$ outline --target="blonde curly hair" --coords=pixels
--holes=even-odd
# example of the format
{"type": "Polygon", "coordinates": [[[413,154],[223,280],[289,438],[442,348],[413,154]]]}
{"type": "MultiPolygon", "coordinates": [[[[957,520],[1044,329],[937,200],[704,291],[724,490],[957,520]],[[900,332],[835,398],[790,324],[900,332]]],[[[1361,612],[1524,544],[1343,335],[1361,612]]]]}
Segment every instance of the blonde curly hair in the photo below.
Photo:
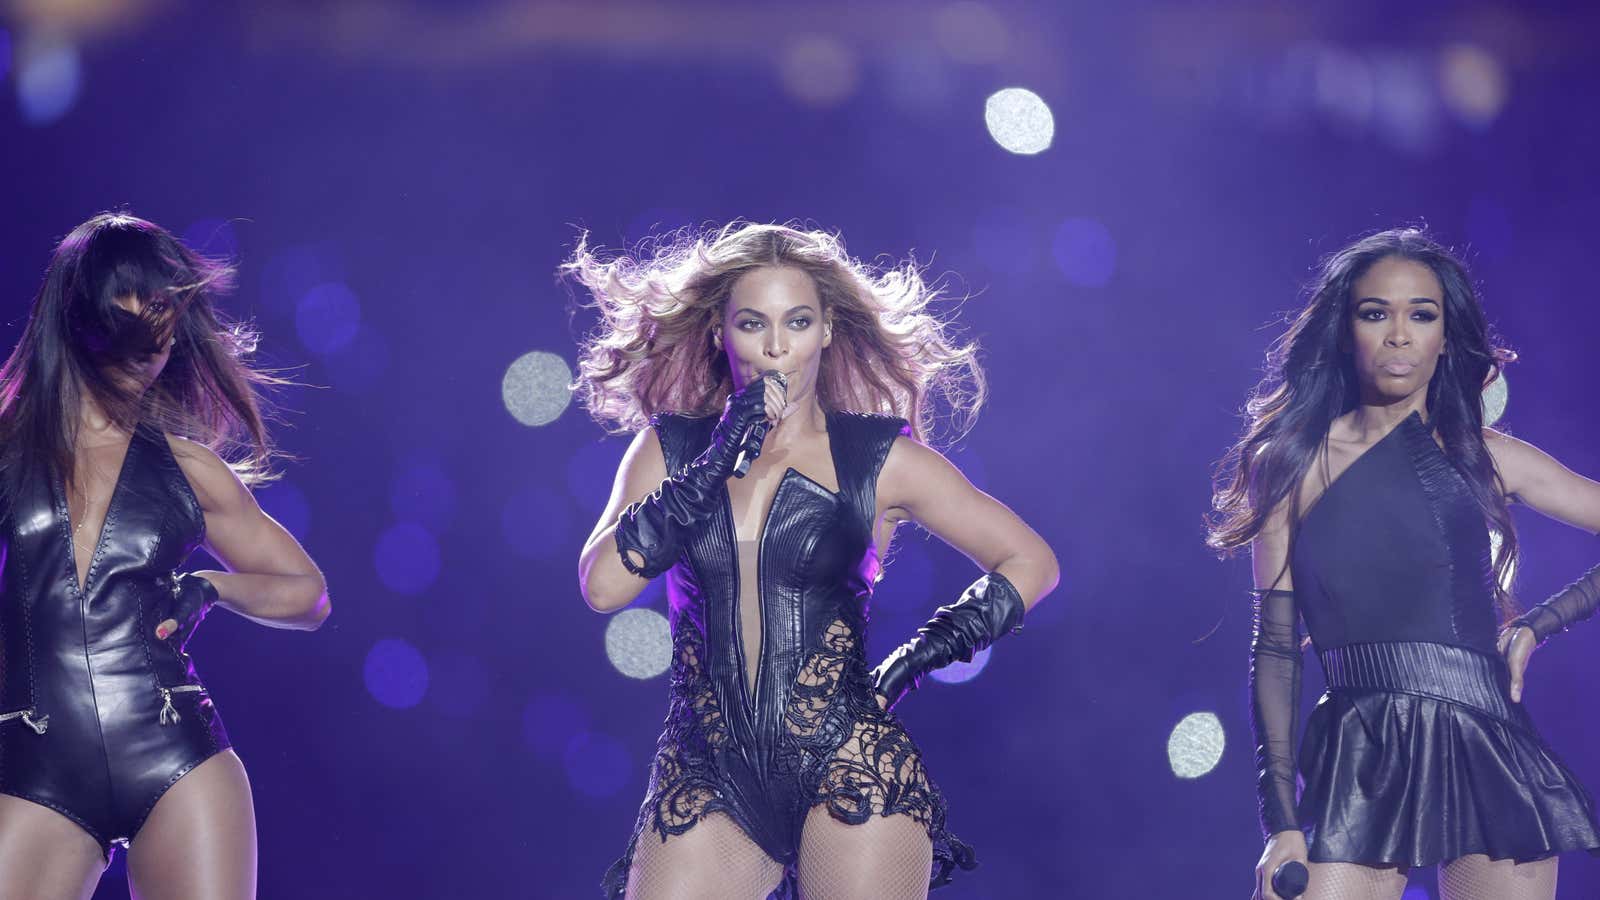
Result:
{"type": "Polygon", "coordinates": [[[768,266],[802,270],[812,278],[832,328],[832,341],[821,359],[816,396],[824,410],[888,414],[908,419],[918,440],[928,441],[943,418],[956,437],[971,427],[987,394],[986,378],[977,360],[977,344],[957,341],[949,324],[927,310],[942,294],[941,285],[928,282],[914,259],[880,267],[850,257],[838,234],[792,226],[735,221],[715,230],[684,229],[643,243],[634,253],[606,254],[589,246],[586,232],[559,272],[586,288],[602,321],[580,346],[576,392],[591,415],[611,432],[641,431],[656,412],[708,415],[720,413],[733,385],[726,357],[711,341],[735,281],[745,274],[768,266]],[[947,412],[935,414],[936,397],[947,412]]]}

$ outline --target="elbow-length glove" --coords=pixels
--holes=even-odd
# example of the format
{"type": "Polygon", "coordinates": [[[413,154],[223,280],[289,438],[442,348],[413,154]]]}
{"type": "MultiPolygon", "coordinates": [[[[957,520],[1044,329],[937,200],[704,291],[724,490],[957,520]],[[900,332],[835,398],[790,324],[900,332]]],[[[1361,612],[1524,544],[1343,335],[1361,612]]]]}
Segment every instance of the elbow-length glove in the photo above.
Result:
{"type": "Polygon", "coordinates": [[[1513,621],[1511,625],[1530,628],[1541,645],[1553,635],[1593,616],[1600,607],[1600,564],[1575,581],[1513,621]]]}
{"type": "Polygon", "coordinates": [[[663,481],[650,495],[623,510],[613,535],[624,566],[633,574],[652,579],[671,568],[681,554],[685,541],[715,513],[720,497],[719,488],[729,479],[748,430],[765,416],[765,378],[756,378],[729,397],[723,415],[713,429],[710,444],[699,456],[663,481]]]}
{"type": "Polygon", "coordinates": [[[1299,828],[1296,810],[1297,778],[1295,763],[1295,733],[1303,662],[1294,593],[1280,590],[1256,591],[1255,622],[1250,671],[1251,722],[1254,735],[1260,820],[1265,837],[1299,828]]]}
{"type": "Polygon", "coordinates": [[[990,572],[973,583],[954,604],[939,608],[931,619],[908,641],[889,654],[872,672],[876,691],[885,697],[888,707],[893,707],[909,691],[918,687],[925,675],[959,660],[970,662],[975,653],[988,647],[1004,634],[1020,630],[1025,607],[1016,589],[1009,580],[997,572],[990,572]]]}

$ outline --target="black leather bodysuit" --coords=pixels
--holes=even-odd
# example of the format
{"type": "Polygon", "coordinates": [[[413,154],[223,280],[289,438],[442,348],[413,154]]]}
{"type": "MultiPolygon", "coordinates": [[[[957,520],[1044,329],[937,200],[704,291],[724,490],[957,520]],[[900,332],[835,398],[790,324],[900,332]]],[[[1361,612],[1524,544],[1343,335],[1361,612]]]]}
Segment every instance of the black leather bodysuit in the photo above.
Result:
{"type": "MultiPolygon", "coordinates": [[[[826,425],[839,488],[837,494],[791,468],[783,476],[754,552],[760,605],[746,603],[745,616],[760,611],[760,650],[750,658],[740,631],[741,557],[725,488],[723,511],[695,536],[668,575],[673,653],[669,712],[652,767],[650,785],[625,856],[606,874],[606,894],[621,897],[636,843],[685,833],[711,812],[725,812],[766,853],[789,869],[782,893],[794,894],[794,869],[804,819],[818,804],[843,823],[863,823],[875,816],[907,814],[926,827],[935,847],[933,883],[941,883],[954,865],[971,866],[971,850],[945,833],[943,797],[924,772],[921,755],[895,716],[879,710],[864,652],[868,605],[880,566],[873,538],[877,475],[895,439],[908,430],[903,419],[829,412],[826,425]]],[[[707,446],[715,419],[662,415],[654,420],[669,472],[691,460],[707,446]]]]}
{"type": "Polygon", "coordinates": [[[58,480],[22,484],[0,520],[4,555],[0,607],[0,792],[39,803],[72,819],[109,851],[112,842],[131,840],[165,791],[201,762],[229,746],[227,735],[185,652],[154,636],[176,589],[174,571],[203,539],[204,521],[201,507],[162,434],[141,428],[133,437],[110,499],[104,525],[82,588],[77,583],[65,494],[58,480]]]}

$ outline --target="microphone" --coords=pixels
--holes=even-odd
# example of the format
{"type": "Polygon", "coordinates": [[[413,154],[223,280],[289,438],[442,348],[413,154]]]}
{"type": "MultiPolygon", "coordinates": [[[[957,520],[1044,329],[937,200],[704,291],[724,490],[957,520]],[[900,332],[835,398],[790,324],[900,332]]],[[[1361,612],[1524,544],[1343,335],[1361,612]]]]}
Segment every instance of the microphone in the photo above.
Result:
{"type": "MultiPolygon", "coordinates": [[[[743,445],[735,461],[733,476],[740,478],[745,477],[753,461],[760,455],[763,443],[772,423],[763,418],[750,427],[743,445]]],[[[787,379],[783,374],[775,370],[766,370],[759,377],[776,379],[786,398],[787,379]]]]}
{"type": "Polygon", "coordinates": [[[1271,884],[1274,891],[1285,900],[1294,900],[1304,893],[1309,883],[1309,873],[1307,867],[1298,861],[1291,860],[1280,865],[1272,875],[1271,884]]]}

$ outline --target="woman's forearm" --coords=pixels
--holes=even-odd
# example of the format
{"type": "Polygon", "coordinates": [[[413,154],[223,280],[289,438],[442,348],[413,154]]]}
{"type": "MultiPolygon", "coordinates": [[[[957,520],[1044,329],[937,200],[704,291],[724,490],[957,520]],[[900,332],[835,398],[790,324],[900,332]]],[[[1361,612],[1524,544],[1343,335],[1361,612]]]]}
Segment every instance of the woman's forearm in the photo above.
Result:
{"type": "Polygon", "coordinates": [[[326,620],[331,611],[325,580],[321,574],[263,574],[215,571],[194,572],[211,583],[218,591],[220,605],[253,621],[271,627],[302,630],[315,630],[326,620]]]}

